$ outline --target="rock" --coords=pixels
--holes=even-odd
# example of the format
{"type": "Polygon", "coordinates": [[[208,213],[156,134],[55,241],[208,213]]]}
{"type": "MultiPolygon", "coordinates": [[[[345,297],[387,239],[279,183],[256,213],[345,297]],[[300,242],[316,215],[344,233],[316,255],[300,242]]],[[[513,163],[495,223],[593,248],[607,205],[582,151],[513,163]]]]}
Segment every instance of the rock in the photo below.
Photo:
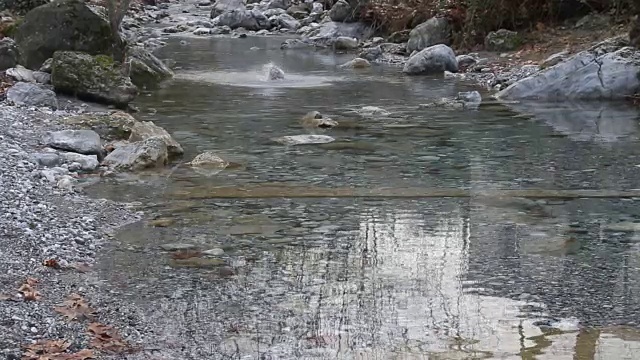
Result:
{"type": "Polygon", "coordinates": [[[466,92],[459,92],[456,98],[455,97],[456,100],[464,102],[464,107],[467,108],[476,108],[480,105],[482,101],[482,97],[480,93],[477,91],[470,91],[466,92]]]}
{"type": "Polygon", "coordinates": [[[53,109],[58,109],[58,101],[55,93],[51,90],[47,89],[35,84],[23,82],[18,82],[6,91],[7,100],[15,104],[20,105],[41,107],[49,107],[53,109]]]}
{"type": "Polygon", "coordinates": [[[355,38],[359,40],[364,40],[370,38],[373,33],[373,29],[368,25],[360,22],[348,23],[342,23],[330,21],[323,23],[318,27],[307,34],[308,39],[317,46],[331,46],[338,37],[344,37],[355,38]]]}
{"type": "Polygon", "coordinates": [[[20,50],[24,65],[31,69],[38,69],[47,59],[52,57],[54,52],[64,50],[85,52],[93,55],[98,54],[113,54],[113,45],[119,43],[112,34],[109,23],[103,16],[95,12],[81,0],[57,0],[39,7],[29,12],[22,23],[18,28],[15,35],[15,40],[20,50]]]}
{"type": "Polygon", "coordinates": [[[246,10],[245,3],[243,0],[217,0],[214,5],[211,12],[211,18],[214,18],[218,16],[227,11],[242,10],[246,10]]]}
{"type": "Polygon", "coordinates": [[[339,66],[341,68],[346,68],[359,69],[371,67],[371,66],[370,62],[365,59],[361,58],[356,58],[346,63],[339,66]]]}
{"type": "Polygon", "coordinates": [[[410,32],[407,47],[408,52],[419,51],[437,44],[449,45],[451,41],[451,37],[452,29],[447,18],[434,17],[416,27],[410,32]]]}
{"type": "Polygon", "coordinates": [[[208,177],[217,174],[222,171],[229,166],[229,162],[217,156],[214,152],[207,151],[196,156],[191,162],[187,163],[187,165],[191,166],[194,171],[204,176],[208,177]]]}
{"type": "Polygon", "coordinates": [[[15,67],[18,63],[20,54],[17,46],[14,40],[8,37],[0,39],[0,71],[15,67]]]}
{"type": "Polygon", "coordinates": [[[362,58],[369,61],[374,61],[378,59],[383,56],[383,52],[382,47],[378,45],[379,46],[370,47],[362,49],[362,51],[358,54],[359,58],[362,58]]]}
{"type": "Polygon", "coordinates": [[[404,43],[408,42],[410,38],[411,30],[400,30],[402,31],[397,31],[391,34],[387,39],[388,42],[393,43],[404,43]]]}
{"type": "Polygon", "coordinates": [[[286,11],[282,9],[278,8],[274,8],[264,11],[263,14],[268,18],[272,18],[270,17],[276,16],[276,17],[283,14],[286,14],[286,11]]]}
{"type": "Polygon", "coordinates": [[[334,49],[337,50],[350,50],[357,49],[358,47],[358,39],[343,36],[339,36],[341,37],[336,38],[334,43],[333,44],[334,49]]]}
{"type": "Polygon", "coordinates": [[[338,125],[338,123],[330,118],[325,116],[317,111],[311,111],[302,118],[301,123],[304,127],[313,128],[330,128],[334,127],[338,125]]]}
{"type": "Polygon", "coordinates": [[[60,92],[75,95],[79,98],[124,107],[137,96],[138,90],[128,77],[123,75],[119,68],[110,57],[103,55],[92,56],[84,53],[67,51],[59,51],[54,54],[52,65],[52,83],[56,90],[60,92]]]}
{"type": "Polygon", "coordinates": [[[640,49],[640,16],[637,16],[635,20],[633,22],[629,32],[630,45],[636,48],[640,49]]]}
{"type": "Polygon", "coordinates": [[[313,2],[311,12],[313,14],[320,14],[324,12],[324,7],[322,3],[320,2],[313,2]]]}
{"type": "Polygon", "coordinates": [[[61,119],[62,123],[75,127],[79,127],[92,130],[99,134],[101,138],[108,140],[121,140],[128,139],[131,134],[131,130],[136,122],[136,120],[130,114],[120,111],[116,111],[109,114],[88,113],[68,117],[61,119]]]}
{"type": "Polygon", "coordinates": [[[360,115],[367,117],[389,116],[390,114],[388,111],[379,107],[373,106],[365,106],[363,107],[357,111],[360,115]]]}
{"type": "Polygon", "coordinates": [[[287,10],[291,5],[291,1],[289,0],[271,0],[266,8],[271,9],[280,9],[287,10]]]}
{"type": "Polygon", "coordinates": [[[40,71],[33,71],[32,73],[33,77],[37,83],[42,84],[50,84],[51,82],[51,74],[40,71]]]}
{"type": "Polygon", "coordinates": [[[143,141],[129,144],[117,148],[104,159],[103,164],[118,170],[138,170],[161,167],[168,163],[168,156],[167,147],[163,139],[159,138],[150,138],[143,141]]]}
{"type": "Polygon", "coordinates": [[[48,58],[47,61],[46,59],[40,68],[39,71],[50,74],[51,72],[51,65],[53,61],[53,58],[48,58]]]}
{"type": "Polygon", "coordinates": [[[300,26],[300,22],[291,16],[285,13],[278,16],[277,21],[278,21],[278,25],[282,28],[293,30],[297,30],[300,26]]]}
{"type": "Polygon", "coordinates": [[[353,10],[351,6],[347,1],[343,0],[339,0],[332,6],[329,12],[329,16],[332,21],[338,22],[342,22],[353,21],[353,10]]]}
{"type": "Polygon", "coordinates": [[[569,53],[566,51],[561,51],[563,52],[556,53],[551,55],[547,58],[540,64],[541,68],[546,68],[554,66],[563,61],[566,59],[569,53]]]}
{"type": "Polygon", "coordinates": [[[220,256],[224,254],[224,250],[220,248],[214,248],[202,252],[203,255],[208,256],[220,256]]]}
{"type": "Polygon", "coordinates": [[[80,164],[80,169],[84,171],[91,171],[96,169],[99,165],[98,159],[96,155],[86,155],[75,153],[70,152],[66,152],[60,154],[63,159],[68,163],[76,163],[80,164]]]}
{"type": "Polygon", "coordinates": [[[68,175],[63,175],[58,181],[56,184],[56,187],[62,190],[69,191],[73,191],[74,179],[68,175]]]}
{"type": "Polygon", "coordinates": [[[280,80],[284,80],[285,76],[285,75],[284,71],[277,66],[273,64],[267,64],[266,66],[267,76],[267,80],[270,81],[280,80]]]}
{"type": "Polygon", "coordinates": [[[195,35],[210,35],[211,33],[211,29],[209,28],[198,28],[193,31],[194,36],[195,35]]]}
{"type": "Polygon", "coordinates": [[[631,47],[623,46],[627,42],[620,38],[614,38],[596,45],[571,57],[565,61],[520,80],[507,87],[496,95],[499,99],[510,100],[534,99],[559,101],[566,100],[623,99],[636,93],[640,90],[640,80],[634,75],[640,73],[640,52],[631,47]]]}
{"type": "Polygon", "coordinates": [[[196,246],[192,244],[180,243],[170,243],[166,244],[160,245],[160,248],[165,251],[178,251],[191,250],[196,249],[196,246]]]}
{"type": "Polygon", "coordinates": [[[151,121],[145,121],[141,122],[135,122],[131,129],[131,134],[128,141],[132,142],[143,141],[152,138],[159,138],[165,143],[169,157],[175,157],[183,154],[184,151],[180,144],[172,138],[170,134],[164,129],[156,125],[151,121]]]}
{"type": "Polygon", "coordinates": [[[36,80],[34,74],[32,70],[27,69],[20,65],[16,65],[16,68],[10,68],[6,70],[6,74],[11,77],[17,81],[28,82],[34,83],[36,80]]]}
{"type": "Polygon", "coordinates": [[[48,167],[52,167],[60,165],[63,162],[59,155],[55,152],[45,152],[43,153],[36,153],[32,155],[33,160],[40,166],[48,167]]]}
{"type": "Polygon", "coordinates": [[[162,81],[173,77],[173,72],[159,59],[141,46],[132,46],[127,49],[127,64],[129,68],[129,75],[132,83],[141,88],[154,88],[162,81]]]}
{"type": "Polygon", "coordinates": [[[284,50],[293,49],[307,49],[312,48],[315,46],[312,44],[299,39],[287,39],[281,44],[280,48],[284,50]]]}
{"type": "Polygon", "coordinates": [[[99,136],[96,132],[89,130],[63,130],[61,131],[49,132],[44,138],[44,143],[51,148],[75,152],[88,155],[100,155],[103,151],[101,140],[99,136]]]}
{"type": "Polygon", "coordinates": [[[23,15],[36,8],[47,3],[47,0],[2,0],[0,3],[0,10],[4,11],[8,10],[15,14],[23,15]]]}
{"type": "Polygon", "coordinates": [[[245,10],[237,9],[239,10],[226,11],[216,18],[215,20],[219,26],[227,26],[232,29],[243,28],[255,31],[270,27],[267,18],[263,14],[256,10],[245,10]]]}
{"type": "Polygon", "coordinates": [[[292,136],[285,136],[271,139],[279,144],[286,145],[300,145],[315,144],[319,144],[330,143],[336,140],[332,137],[324,135],[296,135],[292,136]]]}
{"type": "Polygon", "coordinates": [[[470,55],[458,55],[456,58],[457,63],[460,70],[466,69],[471,67],[478,63],[478,59],[470,55]]]}
{"type": "Polygon", "coordinates": [[[485,38],[484,46],[487,51],[494,51],[499,52],[512,51],[517,49],[521,44],[522,40],[518,33],[516,32],[504,29],[501,29],[496,31],[490,32],[485,38]]]}
{"type": "Polygon", "coordinates": [[[458,65],[455,54],[451,48],[442,44],[438,44],[424,49],[410,57],[407,61],[403,69],[404,73],[412,75],[423,74],[442,74],[445,70],[454,73],[458,71],[458,65]]]}

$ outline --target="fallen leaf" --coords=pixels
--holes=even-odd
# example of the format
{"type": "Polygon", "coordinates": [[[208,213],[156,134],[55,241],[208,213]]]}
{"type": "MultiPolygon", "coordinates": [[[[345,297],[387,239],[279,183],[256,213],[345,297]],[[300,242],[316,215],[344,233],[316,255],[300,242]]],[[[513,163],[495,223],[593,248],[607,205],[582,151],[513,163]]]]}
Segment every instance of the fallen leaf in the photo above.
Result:
{"type": "Polygon", "coordinates": [[[94,358],[93,351],[86,349],[74,353],[65,353],[71,344],[63,340],[41,340],[35,343],[25,346],[25,351],[22,358],[24,360],[85,360],[94,358]]]}
{"type": "Polygon", "coordinates": [[[46,267],[50,267],[56,269],[60,269],[60,265],[58,261],[54,259],[48,259],[43,261],[43,265],[46,267]]]}
{"type": "Polygon", "coordinates": [[[35,301],[40,299],[40,293],[33,287],[37,282],[37,280],[30,278],[17,290],[23,295],[23,299],[26,301],[35,301]]]}
{"type": "Polygon", "coordinates": [[[121,353],[131,351],[131,348],[117,332],[117,330],[110,326],[94,322],[88,325],[88,331],[93,337],[90,342],[90,346],[95,349],[109,353],[121,353]]]}
{"type": "Polygon", "coordinates": [[[90,307],[87,303],[84,298],[77,294],[70,294],[67,298],[63,303],[58,306],[54,307],[54,310],[59,313],[66,317],[69,321],[86,319],[91,320],[95,317],[95,310],[90,307]]]}

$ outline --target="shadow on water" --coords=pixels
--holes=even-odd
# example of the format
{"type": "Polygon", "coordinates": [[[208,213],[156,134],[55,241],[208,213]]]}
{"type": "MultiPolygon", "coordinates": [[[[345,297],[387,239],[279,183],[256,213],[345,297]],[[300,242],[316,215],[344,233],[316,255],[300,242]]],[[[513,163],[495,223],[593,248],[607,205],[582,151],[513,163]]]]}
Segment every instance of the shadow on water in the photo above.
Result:
{"type": "Polygon", "coordinates": [[[99,273],[113,289],[145,309],[147,318],[158,324],[158,345],[179,358],[546,359],[635,359],[640,348],[640,215],[635,198],[611,198],[478,196],[489,190],[640,190],[637,111],[616,105],[554,104],[539,106],[486,104],[477,111],[421,110],[418,105],[468,89],[466,85],[443,79],[404,77],[397,68],[375,67],[359,73],[335,68],[350,56],[279,51],[279,39],[251,38],[243,39],[192,40],[189,46],[168,45],[159,55],[173,58],[181,69],[176,80],[138,100],[142,118],[166,127],[185,148],[185,162],[206,149],[240,165],[207,178],[180,164],[161,171],[124,175],[87,188],[93,196],[138,202],[149,218],[123,229],[98,265],[99,273]],[[309,133],[297,121],[311,109],[353,126],[323,132],[336,138],[337,145],[288,147],[270,143],[270,137],[309,133]],[[465,197],[404,198],[294,197],[290,186],[387,192],[396,189],[465,189],[465,197]],[[274,92],[263,92],[261,68],[270,61],[308,87],[281,86],[274,92]],[[225,186],[257,189],[248,197],[211,198],[212,189],[225,186]],[[281,197],[261,197],[260,186],[281,185],[281,197]],[[390,113],[361,112],[362,106],[379,106],[390,113]],[[330,79],[327,86],[311,86],[321,79],[330,79]],[[190,81],[194,73],[201,81],[190,81]]]}

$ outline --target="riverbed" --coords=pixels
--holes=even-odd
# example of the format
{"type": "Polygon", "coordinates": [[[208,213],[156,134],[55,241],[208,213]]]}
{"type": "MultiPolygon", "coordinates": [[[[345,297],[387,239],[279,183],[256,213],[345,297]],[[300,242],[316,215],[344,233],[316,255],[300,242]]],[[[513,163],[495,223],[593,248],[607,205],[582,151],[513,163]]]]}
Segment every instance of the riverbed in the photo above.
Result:
{"type": "Polygon", "coordinates": [[[175,61],[176,78],[138,97],[139,120],[151,120],[168,130],[185,149],[185,156],[162,171],[116,176],[87,187],[90,196],[137,203],[148,217],[119,231],[98,262],[98,276],[123,297],[141,307],[165,346],[173,346],[187,358],[304,359],[555,359],[636,358],[640,345],[640,214],[636,198],[566,196],[576,190],[611,191],[640,189],[640,154],[637,110],[625,104],[497,104],[487,97],[479,109],[453,110],[421,107],[427,103],[473,89],[475,85],[441,77],[407,77],[395,66],[378,66],[354,71],[338,67],[354,55],[280,49],[281,37],[249,37],[241,39],[205,38],[172,39],[156,55],[175,61]],[[235,165],[217,173],[197,173],[184,164],[202,151],[213,151],[235,165]],[[313,133],[336,137],[331,144],[287,147],[273,143],[272,137],[313,133]],[[308,111],[318,111],[346,125],[340,129],[310,131],[298,122],[308,111]],[[161,248],[205,251],[207,255],[194,260],[174,258],[161,248]],[[267,82],[265,68],[270,63],[285,70],[284,81],[267,82]],[[513,197],[510,192],[519,189],[538,196],[513,197]],[[563,196],[548,194],[561,189],[563,196]]]}

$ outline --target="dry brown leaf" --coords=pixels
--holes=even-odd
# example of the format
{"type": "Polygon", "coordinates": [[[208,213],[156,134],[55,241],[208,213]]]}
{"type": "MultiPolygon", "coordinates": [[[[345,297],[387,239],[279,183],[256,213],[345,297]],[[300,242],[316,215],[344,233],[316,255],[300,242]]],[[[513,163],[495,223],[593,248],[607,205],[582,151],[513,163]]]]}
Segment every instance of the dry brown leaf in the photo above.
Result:
{"type": "Polygon", "coordinates": [[[108,353],[121,353],[131,351],[131,348],[118,333],[117,330],[110,326],[94,322],[88,325],[88,331],[93,337],[90,342],[90,346],[95,349],[108,353]]]}
{"type": "Polygon", "coordinates": [[[77,294],[70,294],[67,298],[63,303],[58,306],[54,307],[55,311],[65,316],[69,321],[87,319],[92,321],[95,316],[95,310],[90,307],[83,297],[77,294]]]}
{"type": "Polygon", "coordinates": [[[60,269],[60,265],[58,261],[55,259],[48,259],[43,261],[43,265],[46,267],[50,267],[56,269],[60,269]]]}
{"type": "Polygon", "coordinates": [[[65,353],[71,344],[63,340],[42,340],[25,347],[25,351],[22,358],[24,360],[85,360],[94,358],[93,352],[91,350],[85,349],[75,353],[65,353]]]}
{"type": "Polygon", "coordinates": [[[36,290],[34,289],[32,285],[29,284],[29,280],[28,282],[24,284],[17,290],[23,295],[23,299],[26,301],[35,301],[40,299],[40,293],[36,290]]]}

